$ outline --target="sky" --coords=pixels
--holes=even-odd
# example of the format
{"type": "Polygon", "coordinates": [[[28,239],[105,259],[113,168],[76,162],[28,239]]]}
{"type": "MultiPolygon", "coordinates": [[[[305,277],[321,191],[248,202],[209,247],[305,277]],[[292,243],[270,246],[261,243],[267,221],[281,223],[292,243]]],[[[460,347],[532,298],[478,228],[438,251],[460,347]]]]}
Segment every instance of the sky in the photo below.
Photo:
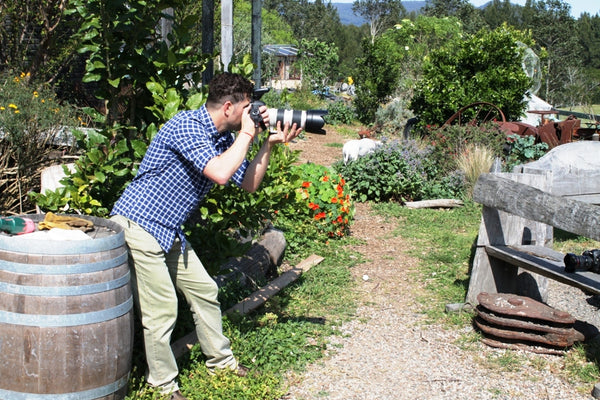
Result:
{"type": "MultiPolygon", "coordinates": [[[[580,17],[581,13],[587,12],[591,15],[600,14],[600,3],[596,0],[569,0],[563,1],[571,6],[571,15],[576,19],[580,17]]],[[[471,2],[474,6],[478,7],[488,2],[490,0],[471,0],[471,2]]],[[[511,0],[511,3],[515,4],[524,5],[526,0],[511,0]]]]}

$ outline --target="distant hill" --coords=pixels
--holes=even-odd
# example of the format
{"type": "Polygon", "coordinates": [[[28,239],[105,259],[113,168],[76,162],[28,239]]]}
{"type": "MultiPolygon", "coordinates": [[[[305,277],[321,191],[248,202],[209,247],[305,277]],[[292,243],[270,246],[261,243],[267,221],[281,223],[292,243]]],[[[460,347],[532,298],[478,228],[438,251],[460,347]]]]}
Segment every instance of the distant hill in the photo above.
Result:
{"type": "MultiPolygon", "coordinates": [[[[338,3],[332,2],[331,4],[337,9],[340,20],[343,25],[352,25],[361,26],[366,22],[363,17],[354,15],[352,9],[353,3],[338,3]]],[[[426,1],[403,1],[402,3],[408,13],[413,11],[418,12],[421,8],[425,6],[426,1]]]]}

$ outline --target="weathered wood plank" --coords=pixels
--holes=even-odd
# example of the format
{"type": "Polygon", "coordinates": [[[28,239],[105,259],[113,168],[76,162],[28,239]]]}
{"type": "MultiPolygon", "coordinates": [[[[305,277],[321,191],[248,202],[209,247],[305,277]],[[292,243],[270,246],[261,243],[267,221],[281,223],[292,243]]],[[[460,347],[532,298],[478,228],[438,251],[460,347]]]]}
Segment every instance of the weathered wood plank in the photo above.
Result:
{"type": "Polygon", "coordinates": [[[486,246],[486,252],[490,256],[535,273],[550,278],[559,282],[579,288],[588,293],[600,294],[600,274],[588,271],[577,271],[573,273],[567,273],[564,269],[564,255],[551,249],[538,246],[486,246]]]}
{"type": "Polygon", "coordinates": [[[478,203],[526,218],[531,219],[580,235],[596,240],[600,240],[600,232],[597,228],[600,224],[600,207],[580,201],[555,196],[531,186],[523,184],[492,174],[481,174],[475,186],[473,196],[473,200],[478,203]]]}

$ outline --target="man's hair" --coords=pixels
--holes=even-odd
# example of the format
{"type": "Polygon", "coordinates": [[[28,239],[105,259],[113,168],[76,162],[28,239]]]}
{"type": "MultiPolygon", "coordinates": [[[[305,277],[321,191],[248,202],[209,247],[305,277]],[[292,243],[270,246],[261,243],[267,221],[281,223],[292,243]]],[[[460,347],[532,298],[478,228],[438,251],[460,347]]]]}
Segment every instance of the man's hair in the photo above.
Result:
{"type": "Polygon", "coordinates": [[[224,72],[214,76],[208,84],[209,90],[207,101],[208,104],[213,106],[223,104],[228,100],[234,103],[238,103],[247,99],[251,99],[252,97],[254,86],[250,81],[241,75],[227,72],[224,72]]]}

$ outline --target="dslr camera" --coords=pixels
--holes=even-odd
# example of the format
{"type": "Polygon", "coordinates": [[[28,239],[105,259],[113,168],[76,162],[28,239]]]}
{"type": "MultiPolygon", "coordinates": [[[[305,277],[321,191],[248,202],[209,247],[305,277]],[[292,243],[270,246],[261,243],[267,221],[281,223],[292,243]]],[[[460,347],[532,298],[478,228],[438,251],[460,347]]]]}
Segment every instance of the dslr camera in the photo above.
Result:
{"type": "Polygon", "coordinates": [[[600,273],[600,249],[594,249],[592,250],[588,250],[583,252],[581,256],[576,255],[572,253],[567,253],[564,258],[565,268],[565,272],[574,272],[578,270],[588,271],[589,270],[596,273],[600,273]]]}
{"type": "MultiPolygon", "coordinates": [[[[270,128],[275,129],[278,121],[281,121],[282,126],[287,122],[290,126],[295,123],[305,131],[309,133],[322,134],[327,134],[323,128],[325,121],[322,117],[327,114],[327,110],[310,110],[306,111],[300,110],[272,109],[268,108],[269,118],[269,122],[270,128]]],[[[265,129],[266,127],[258,107],[267,105],[259,99],[271,89],[267,88],[261,88],[253,90],[253,96],[251,104],[250,115],[255,123],[255,127],[265,129]]]]}

